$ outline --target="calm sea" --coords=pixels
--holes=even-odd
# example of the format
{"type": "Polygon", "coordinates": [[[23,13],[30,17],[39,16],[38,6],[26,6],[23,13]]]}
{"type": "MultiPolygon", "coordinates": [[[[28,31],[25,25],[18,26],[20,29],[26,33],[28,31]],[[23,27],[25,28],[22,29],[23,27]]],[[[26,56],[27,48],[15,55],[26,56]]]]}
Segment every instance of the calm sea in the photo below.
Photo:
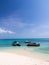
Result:
{"type": "MultiPolygon", "coordinates": [[[[24,39],[0,39],[0,49],[3,48],[7,47],[10,48],[10,47],[14,48],[12,45],[13,40],[14,41],[16,41],[20,42],[21,46],[21,48],[25,48],[24,47],[30,50],[31,51],[33,51],[33,48],[35,52],[43,53],[48,54],[49,54],[49,38],[32,38],[28,39],[26,38],[24,39]],[[25,43],[26,40],[28,40],[32,42],[33,44],[33,42],[40,43],[40,47],[27,47],[25,43]]],[[[17,46],[16,47],[17,49],[17,46]]],[[[18,46],[18,48],[19,48],[19,47],[18,46]]]]}

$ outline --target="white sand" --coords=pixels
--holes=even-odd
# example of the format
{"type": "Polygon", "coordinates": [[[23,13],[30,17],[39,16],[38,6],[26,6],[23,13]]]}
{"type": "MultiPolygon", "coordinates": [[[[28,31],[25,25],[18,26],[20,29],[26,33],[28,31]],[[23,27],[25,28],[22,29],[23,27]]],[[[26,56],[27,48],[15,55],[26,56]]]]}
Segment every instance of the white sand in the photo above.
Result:
{"type": "Polygon", "coordinates": [[[0,65],[49,65],[49,62],[44,62],[43,60],[31,58],[26,56],[20,55],[15,54],[6,52],[0,52],[0,65]]]}

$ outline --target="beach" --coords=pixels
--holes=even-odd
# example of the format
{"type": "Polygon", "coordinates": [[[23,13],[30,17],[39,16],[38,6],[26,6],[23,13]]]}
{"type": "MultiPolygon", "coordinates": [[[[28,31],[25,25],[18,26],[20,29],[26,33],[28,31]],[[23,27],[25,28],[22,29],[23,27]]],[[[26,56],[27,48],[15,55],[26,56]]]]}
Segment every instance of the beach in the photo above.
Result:
{"type": "Polygon", "coordinates": [[[49,65],[49,42],[46,42],[49,41],[49,39],[45,39],[45,38],[44,39],[34,39],[34,38],[33,39],[27,39],[27,40],[30,40],[31,42],[36,42],[37,43],[40,42],[40,46],[39,47],[28,47],[28,46],[26,46],[26,44],[24,42],[26,39],[2,39],[0,40],[0,65],[49,65]],[[21,43],[20,44],[21,46],[12,46],[12,42],[15,41],[15,40],[21,43]],[[46,40],[48,40],[46,41],[46,40]]]}
{"type": "Polygon", "coordinates": [[[8,48],[0,50],[0,65],[49,65],[49,57],[47,60],[48,55],[47,57],[43,55],[39,55],[39,54],[32,52],[34,53],[29,52],[28,50],[24,48],[23,49],[21,48],[17,49],[13,49],[8,48]]]}

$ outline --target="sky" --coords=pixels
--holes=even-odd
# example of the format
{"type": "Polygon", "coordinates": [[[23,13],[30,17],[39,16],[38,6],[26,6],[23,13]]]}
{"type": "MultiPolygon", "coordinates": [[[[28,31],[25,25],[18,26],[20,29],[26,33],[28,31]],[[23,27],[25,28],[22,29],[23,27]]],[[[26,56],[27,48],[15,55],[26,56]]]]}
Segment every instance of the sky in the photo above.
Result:
{"type": "Polygon", "coordinates": [[[49,38],[49,0],[0,0],[0,39],[15,38],[49,38]]]}

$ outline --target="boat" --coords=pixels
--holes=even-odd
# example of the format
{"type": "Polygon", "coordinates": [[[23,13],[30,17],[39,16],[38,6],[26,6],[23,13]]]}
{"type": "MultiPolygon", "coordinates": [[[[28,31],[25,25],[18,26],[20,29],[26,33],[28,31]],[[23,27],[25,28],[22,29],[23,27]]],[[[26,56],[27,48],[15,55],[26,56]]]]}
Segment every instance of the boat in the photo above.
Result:
{"type": "Polygon", "coordinates": [[[15,41],[12,43],[12,46],[21,46],[19,42],[15,41]]]}
{"type": "Polygon", "coordinates": [[[25,43],[31,43],[31,41],[27,40],[26,39],[25,43]]]}
{"type": "Polygon", "coordinates": [[[35,47],[40,46],[40,44],[34,43],[28,43],[27,46],[37,46],[35,47]]]}

